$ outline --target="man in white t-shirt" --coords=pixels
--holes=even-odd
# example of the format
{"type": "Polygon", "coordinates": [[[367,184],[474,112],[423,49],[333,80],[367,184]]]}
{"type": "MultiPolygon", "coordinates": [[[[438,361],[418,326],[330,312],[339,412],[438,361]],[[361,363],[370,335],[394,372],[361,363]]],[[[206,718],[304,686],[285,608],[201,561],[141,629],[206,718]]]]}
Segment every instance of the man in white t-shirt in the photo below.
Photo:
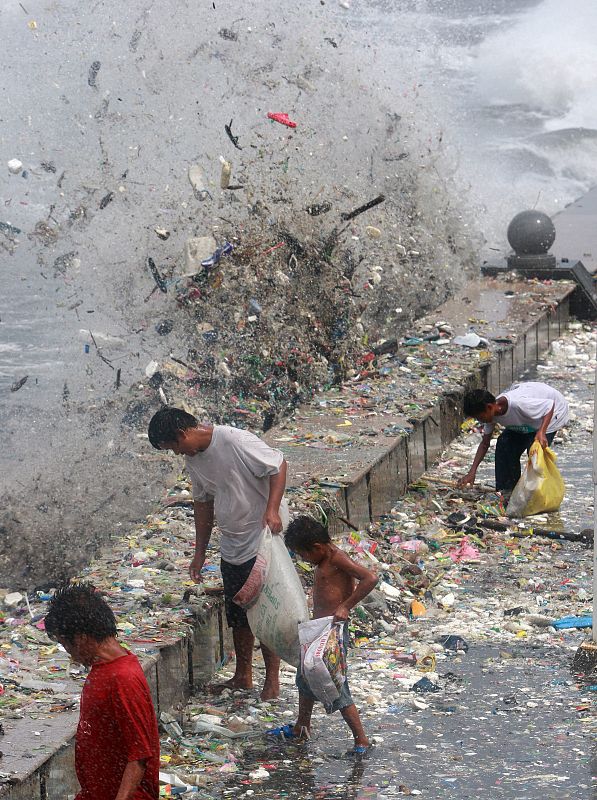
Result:
{"type": "MultiPolygon", "coordinates": [[[[232,688],[252,689],[252,658],[254,639],[244,610],[233,602],[233,598],[244,584],[255,562],[263,529],[266,525],[275,534],[279,534],[288,523],[288,510],[283,496],[286,483],[287,464],[281,452],[272,448],[252,433],[228,426],[200,424],[195,417],[180,408],[164,407],[152,417],[148,431],[149,440],[155,448],[185,455],[186,466],[192,482],[196,536],[195,553],[190,566],[190,576],[199,583],[215,518],[221,533],[221,567],[228,625],[232,628],[236,657],[235,675],[227,685],[232,688]]],[[[278,696],[280,659],[262,644],[266,673],[261,699],[268,700],[278,696]]]]}
{"type": "Polygon", "coordinates": [[[474,483],[478,467],[488,451],[496,422],[504,428],[496,443],[495,464],[496,489],[508,494],[513,490],[521,475],[520,456],[537,440],[543,448],[551,444],[556,431],[565,426],[569,420],[568,402],[559,391],[541,382],[515,383],[505,392],[496,397],[486,390],[480,389],[467,392],[464,398],[464,412],[466,416],[473,417],[484,423],[483,435],[469,473],[458,482],[462,486],[474,483]]]}

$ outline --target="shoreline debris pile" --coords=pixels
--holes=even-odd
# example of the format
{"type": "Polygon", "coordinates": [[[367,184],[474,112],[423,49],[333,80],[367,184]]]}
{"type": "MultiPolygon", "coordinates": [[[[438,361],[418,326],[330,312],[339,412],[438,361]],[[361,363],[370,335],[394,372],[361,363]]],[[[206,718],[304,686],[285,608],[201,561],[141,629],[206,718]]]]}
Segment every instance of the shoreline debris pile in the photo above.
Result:
{"type": "Polygon", "coordinates": [[[359,301],[353,287],[353,269],[348,256],[333,258],[338,239],[335,231],[321,242],[301,241],[286,229],[272,228],[265,246],[250,235],[233,236],[202,262],[202,269],[175,282],[176,300],[184,315],[186,353],[184,358],[166,359],[148,375],[150,386],[157,390],[161,400],[202,409],[211,419],[259,430],[267,430],[275,420],[309,398],[320,388],[341,382],[357,359],[363,329],[358,325],[359,301]]]}

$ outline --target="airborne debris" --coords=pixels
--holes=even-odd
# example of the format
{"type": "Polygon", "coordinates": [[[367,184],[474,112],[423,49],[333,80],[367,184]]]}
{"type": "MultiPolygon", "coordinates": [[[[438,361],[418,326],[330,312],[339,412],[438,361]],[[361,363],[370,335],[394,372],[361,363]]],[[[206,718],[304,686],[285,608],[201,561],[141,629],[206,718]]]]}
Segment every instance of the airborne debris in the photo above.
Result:
{"type": "Polygon", "coordinates": [[[104,196],[100,202],[99,206],[100,210],[102,210],[106,208],[108,204],[112,201],[114,196],[114,192],[110,191],[109,193],[104,196]]]}
{"type": "Polygon", "coordinates": [[[163,336],[167,335],[172,332],[175,323],[171,320],[165,320],[161,322],[156,326],[156,331],[158,335],[163,336]]]}
{"type": "Polygon", "coordinates": [[[89,69],[88,78],[88,85],[92,87],[96,87],[96,81],[98,73],[101,67],[101,61],[93,61],[89,69]]]}
{"type": "Polygon", "coordinates": [[[26,375],[21,378],[13,383],[10,388],[11,393],[12,392],[17,392],[27,381],[29,376],[27,375],[26,375]]]}
{"type": "Polygon", "coordinates": [[[306,207],[306,212],[310,215],[314,217],[324,214],[330,211],[332,207],[330,203],[326,202],[327,203],[316,204],[312,204],[306,207]]]}
{"type": "Polygon", "coordinates": [[[129,42],[129,48],[132,52],[136,52],[138,45],[142,35],[142,31],[136,29],[133,33],[131,38],[129,42]]]}
{"type": "Polygon", "coordinates": [[[197,199],[202,202],[208,197],[212,198],[207,187],[207,183],[204,171],[200,166],[195,164],[189,167],[188,174],[189,180],[193,189],[194,194],[197,199]]]}
{"type": "Polygon", "coordinates": [[[457,336],[452,339],[453,343],[460,346],[471,348],[487,347],[489,343],[486,339],[473,332],[467,333],[469,334],[457,336]]]}
{"type": "Polygon", "coordinates": [[[222,156],[220,156],[221,169],[220,186],[223,190],[229,188],[232,169],[232,164],[228,161],[222,156]]]}
{"type": "Polygon", "coordinates": [[[297,128],[297,123],[296,123],[289,119],[288,113],[268,112],[267,117],[272,120],[290,128],[297,128]]]}
{"type": "Polygon", "coordinates": [[[385,201],[385,195],[380,195],[375,198],[367,203],[357,208],[351,212],[341,214],[341,219],[344,221],[349,221],[363,213],[380,204],[385,201]]]}
{"type": "Polygon", "coordinates": [[[201,261],[201,265],[205,268],[208,269],[217,265],[223,256],[227,256],[231,254],[235,246],[229,242],[226,242],[225,244],[217,248],[210,257],[201,261]]]}
{"type": "Polygon", "coordinates": [[[21,229],[9,223],[0,221],[0,231],[6,234],[16,235],[22,233],[21,229]]]}
{"type": "Polygon", "coordinates": [[[239,137],[232,134],[232,127],[233,119],[231,119],[229,124],[225,125],[225,131],[228,137],[236,149],[241,150],[243,149],[239,144],[239,137]]]}
{"type": "Polygon", "coordinates": [[[154,261],[151,257],[147,257],[147,265],[149,268],[157,286],[163,293],[167,293],[167,286],[166,282],[159,272],[154,261]]]}

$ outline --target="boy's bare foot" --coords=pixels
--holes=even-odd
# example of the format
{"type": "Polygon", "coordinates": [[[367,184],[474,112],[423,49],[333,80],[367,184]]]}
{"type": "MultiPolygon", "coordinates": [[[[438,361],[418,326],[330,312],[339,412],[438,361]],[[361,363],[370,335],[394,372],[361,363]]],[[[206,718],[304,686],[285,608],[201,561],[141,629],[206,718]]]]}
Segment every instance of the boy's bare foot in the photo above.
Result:
{"type": "Polygon", "coordinates": [[[362,747],[367,748],[367,749],[371,747],[371,744],[369,740],[365,737],[366,738],[362,738],[358,737],[360,738],[355,739],[355,747],[364,748],[362,747]]]}
{"type": "Polygon", "coordinates": [[[261,701],[266,701],[276,699],[279,697],[280,691],[279,683],[270,682],[266,682],[260,694],[261,701]]]}

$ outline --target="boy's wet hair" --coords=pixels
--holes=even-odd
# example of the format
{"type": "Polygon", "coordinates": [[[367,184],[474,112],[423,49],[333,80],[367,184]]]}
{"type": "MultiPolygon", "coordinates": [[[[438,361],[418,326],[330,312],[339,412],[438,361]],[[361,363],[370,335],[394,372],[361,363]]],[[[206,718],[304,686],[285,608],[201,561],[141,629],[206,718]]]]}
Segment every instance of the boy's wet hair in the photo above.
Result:
{"type": "Polygon", "coordinates": [[[311,550],[315,544],[327,544],[332,542],[327,528],[310,516],[303,515],[296,518],[289,525],[285,534],[285,539],[287,547],[292,550],[305,551],[311,550]]]}
{"type": "Polygon", "coordinates": [[[464,414],[468,417],[476,417],[485,411],[487,405],[495,403],[496,399],[494,395],[485,389],[475,389],[465,393],[463,406],[464,414]]]}
{"type": "Polygon", "coordinates": [[[151,444],[155,449],[161,449],[163,445],[170,445],[176,442],[180,432],[198,426],[198,421],[194,416],[181,409],[174,407],[165,406],[155,413],[150,422],[148,428],[148,437],[151,444]]]}
{"type": "Polygon", "coordinates": [[[72,643],[75,636],[85,634],[98,641],[102,641],[110,637],[115,637],[117,633],[115,616],[105,600],[92,584],[85,582],[71,582],[58,589],[49,603],[48,612],[44,620],[46,633],[52,639],[61,639],[72,643]]]}

